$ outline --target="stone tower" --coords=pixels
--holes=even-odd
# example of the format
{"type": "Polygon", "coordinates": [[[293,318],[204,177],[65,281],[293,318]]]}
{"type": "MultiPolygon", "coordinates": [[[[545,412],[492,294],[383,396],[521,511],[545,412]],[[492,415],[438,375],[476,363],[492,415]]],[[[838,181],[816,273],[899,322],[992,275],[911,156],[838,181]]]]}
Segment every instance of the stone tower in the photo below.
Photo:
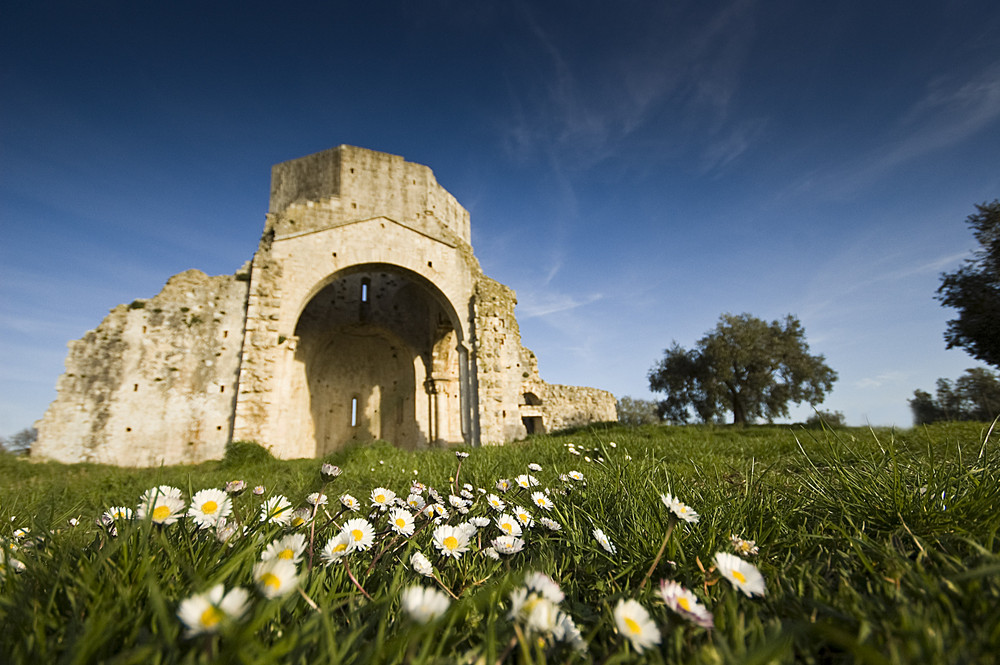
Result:
{"type": "Polygon", "coordinates": [[[323,456],[351,441],[383,439],[408,448],[460,443],[502,443],[531,433],[616,418],[614,396],[602,390],[547,384],[539,378],[535,356],[521,345],[513,291],[484,275],[472,251],[469,213],[437,183],[431,169],[396,156],[348,146],[342,146],[273,166],[269,210],[260,244],[251,262],[233,276],[210,277],[193,270],[174,276],[158,296],[115,308],[98,328],[71,344],[65,373],[58,382],[58,396],[40,422],[33,456],[66,461],[90,461],[131,465],[190,462],[221,457],[229,440],[256,440],[283,458],[323,456]]]}

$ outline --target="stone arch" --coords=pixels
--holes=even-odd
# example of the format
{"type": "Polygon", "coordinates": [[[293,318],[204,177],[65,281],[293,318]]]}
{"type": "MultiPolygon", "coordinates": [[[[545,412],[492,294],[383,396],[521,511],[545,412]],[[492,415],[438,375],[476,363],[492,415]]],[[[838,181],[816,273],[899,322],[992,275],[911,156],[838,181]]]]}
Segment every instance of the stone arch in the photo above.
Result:
{"type": "Polygon", "coordinates": [[[299,311],[294,332],[295,345],[292,383],[298,386],[289,409],[299,414],[288,422],[297,423],[298,434],[320,457],[352,441],[387,440],[404,448],[416,448],[440,442],[468,441],[468,354],[464,347],[462,325],[452,305],[438,287],[422,276],[398,265],[372,263],[355,265],[329,275],[312,289],[299,311]]]}

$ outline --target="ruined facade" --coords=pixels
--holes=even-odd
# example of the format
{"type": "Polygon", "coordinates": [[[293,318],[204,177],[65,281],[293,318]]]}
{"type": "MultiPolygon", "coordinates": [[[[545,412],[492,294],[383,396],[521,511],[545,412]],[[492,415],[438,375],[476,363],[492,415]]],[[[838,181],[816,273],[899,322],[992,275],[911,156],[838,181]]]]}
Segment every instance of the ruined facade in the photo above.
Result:
{"type": "Polygon", "coordinates": [[[435,179],[430,169],[395,156],[346,145],[274,166],[269,210],[260,244],[251,262],[233,276],[209,277],[194,269],[171,278],[158,296],[116,307],[97,329],[72,342],[56,399],[37,426],[40,435],[31,453],[40,458],[136,465],[171,464],[220,458],[229,440],[256,440],[283,458],[323,456],[351,441],[383,439],[408,448],[457,443],[499,444],[539,432],[616,418],[614,396],[602,390],[547,384],[539,376],[535,355],[521,345],[513,291],[484,275],[472,252],[469,214],[435,179]]]}

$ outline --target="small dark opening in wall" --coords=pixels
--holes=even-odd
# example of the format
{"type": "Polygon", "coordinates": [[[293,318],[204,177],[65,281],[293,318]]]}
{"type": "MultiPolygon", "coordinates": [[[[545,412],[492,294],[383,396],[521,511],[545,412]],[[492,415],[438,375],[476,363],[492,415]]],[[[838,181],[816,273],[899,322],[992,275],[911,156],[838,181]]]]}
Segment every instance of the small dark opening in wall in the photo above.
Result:
{"type": "Polygon", "coordinates": [[[350,168],[350,172],[352,175],[355,171],[354,168],[350,168]]]}
{"type": "Polygon", "coordinates": [[[142,328],[142,332],[144,335],[147,331],[147,328],[148,327],[144,326],[142,328]]]}
{"type": "Polygon", "coordinates": [[[217,426],[217,431],[221,431],[222,430],[222,426],[217,426]]]}
{"type": "Polygon", "coordinates": [[[361,284],[361,302],[368,302],[369,298],[369,294],[370,280],[367,278],[363,278],[361,284]]]}
{"type": "Polygon", "coordinates": [[[352,202],[352,209],[356,209],[357,207],[357,206],[356,202],[352,202]]]}
{"type": "Polygon", "coordinates": [[[130,432],[132,431],[131,427],[126,427],[126,432],[130,432]]]}
{"type": "Polygon", "coordinates": [[[358,397],[352,398],[351,411],[351,426],[356,428],[357,424],[357,417],[358,397]]]}
{"type": "Polygon", "coordinates": [[[224,393],[225,390],[225,386],[223,385],[224,386],[220,386],[220,393],[224,393]]]}
{"type": "Polygon", "coordinates": [[[133,387],[134,392],[137,392],[139,387],[138,384],[134,384],[134,389],[133,387]]]}
{"type": "Polygon", "coordinates": [[[432,268],[433,266],[432,261],[428,261],[427,265],[432,268]]]}
{"type": "Polygon", "coordinates": [[[337,252],[332,252],[332,257],[335,258],[337,257],[337,252]]]}
{"type": "Polygon", "coordinates": [[[223,338],[227,338],[228,336],[228,332],[229,331],[225,330],[223,332],[223,338]]]}

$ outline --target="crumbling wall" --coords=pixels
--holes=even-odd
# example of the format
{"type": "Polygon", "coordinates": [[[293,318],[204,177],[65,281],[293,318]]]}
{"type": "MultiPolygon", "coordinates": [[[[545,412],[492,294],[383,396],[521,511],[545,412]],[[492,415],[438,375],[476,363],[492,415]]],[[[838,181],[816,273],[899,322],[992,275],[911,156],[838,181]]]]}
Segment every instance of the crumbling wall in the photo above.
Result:
{"type": "Polygon", "coordinates": [[[248,274],[210,277],[194,269],[171,277],[158,296],[115,307],[97,328],[88,332],[82,339],[70,342],[65,372],[57,383],[58,396],[37,426],[40,434],[31,455],[64,462],[84,461],[133,466],[195,462],[221,457],[230,438],[246,303],[248,274]]]}
{"type": "Polygon", "coordinates": [[[610,392],[594,388],[553,384],[545,384],[540,394],[542,417],[547,431],[552,431],[585,425],[597,422],[617,422],[616,399],[610,392]]]}

